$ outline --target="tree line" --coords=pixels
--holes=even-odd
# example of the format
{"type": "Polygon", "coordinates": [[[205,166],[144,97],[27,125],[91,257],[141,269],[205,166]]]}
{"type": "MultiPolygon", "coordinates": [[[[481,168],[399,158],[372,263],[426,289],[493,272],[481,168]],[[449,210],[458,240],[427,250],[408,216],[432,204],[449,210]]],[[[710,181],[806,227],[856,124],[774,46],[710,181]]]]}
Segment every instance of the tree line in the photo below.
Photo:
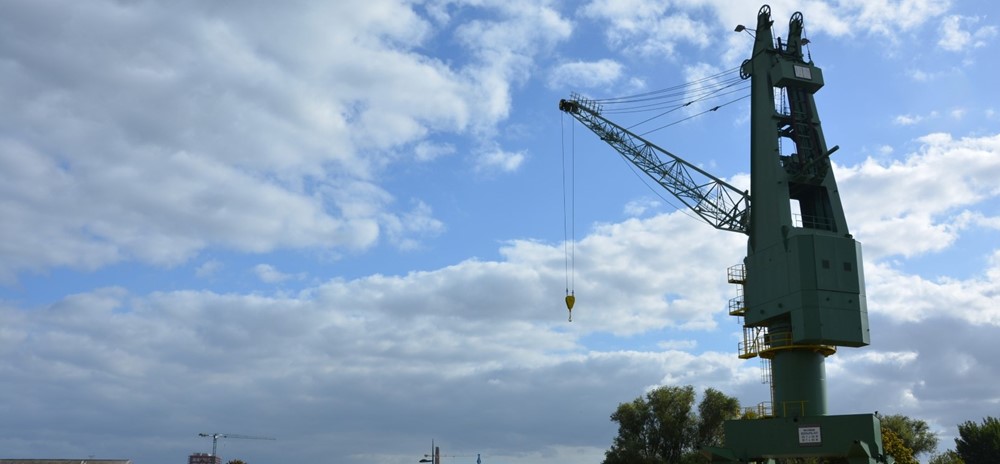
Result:
{"type": "MultiPolygon", "coordinates": [[[[603,464],[701,464],[710,462],[697,450],[704,446],[723,446],[723,425],[726,420],[754,417],[743,412],[738,400],[712,388],[706,388],[699,403],[695,406],[697,395],[693,386],[662,386],[652,390],[630,402],[620,403],[610,419],[618,425],[618,433],[611,446],[606,452],[603,464]]],[[[988,416],[980,423],[969,421],[959,425],[954,449],[933,455],[938,445],[938,439],[924,420],[898,415],[878,415],[882,425],[882,441],[886,454],[894,457],[897,464],[919,464],[917,457],[923,455],[929,457],[929,464],[994,464],[1000,461],[1000,420],[988,416]]],[[[801,464],[837,464],[833,462],[800,460],[801,464]]]]}

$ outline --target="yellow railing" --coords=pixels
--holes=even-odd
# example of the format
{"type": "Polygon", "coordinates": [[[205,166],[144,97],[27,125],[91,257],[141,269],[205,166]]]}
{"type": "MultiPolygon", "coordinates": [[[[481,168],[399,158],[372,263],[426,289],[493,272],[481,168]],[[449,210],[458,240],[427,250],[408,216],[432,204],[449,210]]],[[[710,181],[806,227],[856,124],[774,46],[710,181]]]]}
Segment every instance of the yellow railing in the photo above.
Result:
{"type": "Polygon", "coordinates": [[[768,347],[765,341],[767,334],[767,329],[764,327],[752,327],[744,326],[744,340],[738,344],[739,356],[742,359],[749,359],[756,356],[768,347]]]}
{"type": "Polygon", "coordinates": [[[741,286],[737,288],[737,296],[729,300],[729,314],[732,316],[742,316],[745,314],[746,310],[745,300],[743,294],[743,287],[741,286]]]}
{"type": "Polygon", "coordinates": [[[741,284],[745,283],[746,279],[746,272],[744,264],[737,264],[739,265],[734,265],[728,268],[727,273],[728,282],[735,284],[741,284]]]}
{"type": "Polygon", "coordinates": [[[744,408],[743,419],[760,419],[773,417],[772,402],[762,402],[754,406],[744,408]]]}
{"type": "Polygon", "coordinates": [[[798,416],[804,416],[806,412],[806,405],[807,401],[803,400],[797,401],[784,401],[781,403],[782,409],[782,417],[789,417],[795,413],[797,408],[798,416]]]}

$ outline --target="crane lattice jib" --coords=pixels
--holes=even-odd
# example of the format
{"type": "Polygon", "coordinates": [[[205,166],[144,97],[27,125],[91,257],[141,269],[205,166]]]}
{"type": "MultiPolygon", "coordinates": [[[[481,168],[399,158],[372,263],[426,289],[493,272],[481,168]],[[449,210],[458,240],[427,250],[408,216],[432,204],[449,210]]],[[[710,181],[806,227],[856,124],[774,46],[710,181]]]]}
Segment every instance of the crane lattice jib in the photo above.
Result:
{"type": "Polygon", "coordinates": [[[708,223],[718,229],[748,234],[749,225],[750,197],[748,193],[737,188],[601,116],[599,105],[575,94],[568,100],[560,100],[559,109],[570,114],[678,199],[708,223]]]}

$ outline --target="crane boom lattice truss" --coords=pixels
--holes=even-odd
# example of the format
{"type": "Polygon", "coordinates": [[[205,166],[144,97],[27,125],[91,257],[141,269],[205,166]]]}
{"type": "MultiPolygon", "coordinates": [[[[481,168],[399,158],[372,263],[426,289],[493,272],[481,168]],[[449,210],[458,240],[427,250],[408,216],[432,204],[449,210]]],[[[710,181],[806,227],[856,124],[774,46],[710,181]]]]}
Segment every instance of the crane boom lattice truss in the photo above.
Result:
{"type": "Polygon", "coordinates": [[[744,233],[748,233],[750,199],[749,194],[738,189],[681,158],[635,134],[602,116],[600,107],[592,101],[574,93],[570,99],[560,101],[560,109],[574,117],[665,189],[671,193],[708,223],[718,229],[744,233]]]}

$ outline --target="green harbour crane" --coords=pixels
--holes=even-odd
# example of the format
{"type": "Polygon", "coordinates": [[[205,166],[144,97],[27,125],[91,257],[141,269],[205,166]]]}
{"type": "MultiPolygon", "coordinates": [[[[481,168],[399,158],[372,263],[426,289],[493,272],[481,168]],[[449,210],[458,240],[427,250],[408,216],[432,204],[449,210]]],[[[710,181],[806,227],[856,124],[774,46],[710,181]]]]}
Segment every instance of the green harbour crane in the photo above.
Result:
{"type": "MultiPolygon", "coordinates": [[[[739,345],[740,359],[761,358],[768,363],[772,400],[758,408],[757,418],[726,421],[724,444],[700,450],[714,463],[741,462],[771,463],[788,458],[841,458],[852,464],[892,464],[893,458],[884,454],[880,422],[875,414],[829,415],[827,409],[825,359],[842,347],[865,347],[870,341],[860,244],[850,235],[829,156],[839,147],[827,147],[813,96],[824,84],[822,70],[804,57],[803,16],[797,12],[791,16],[786,41],[773,37],[770,6],[763,5],[758,12],[752,55],[739,67],[740,78],[750,81],[750,146],[751,191],[740,190],[604,117],[601,102],[574,95],[559,102],[559,109],[575,118],[714,228],[748,235],[747,254],[742,264],[728,269],[728,281],[739,286],[739,296],[730,302],[729,313],[743,321],[743,340],[739,345]],[[795,151],[782,154],[783,140],[795,151]],[[775,92],[780,93],[780,105],[776,105],[775,92]]],[[[738,25],[737,33],[749,29],[738,25]]]]}

